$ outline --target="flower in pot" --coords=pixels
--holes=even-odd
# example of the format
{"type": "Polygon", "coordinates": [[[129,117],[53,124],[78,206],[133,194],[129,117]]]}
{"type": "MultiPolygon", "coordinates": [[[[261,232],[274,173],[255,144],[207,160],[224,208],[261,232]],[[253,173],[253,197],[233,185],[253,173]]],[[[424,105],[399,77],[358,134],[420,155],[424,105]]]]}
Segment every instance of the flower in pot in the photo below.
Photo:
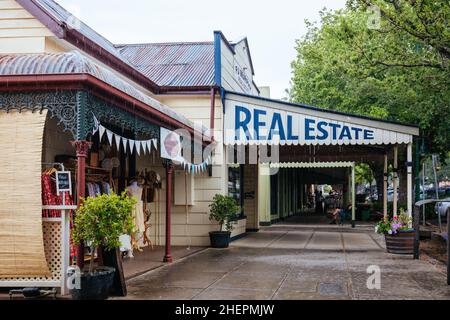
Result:
{"type": "Polygon", "coordinates": [[[401,210],[399,216],[394,216],[391,218],[385,217],[380,221],[376,224],[375,229],[376,232],[385,236],[386,246],[387,252],[397,254],[413,254],[414,250],[414,243],[415,231],[411,227],[412,220],[410,216],[403,211],[405,210],[401,210]]]}
{"type": "Polygon", "coordinates": [[[208,234],[210,234],[211,246],[214,248],[226,248],[229,246],[231,231],[233,228],[233,223],[237,218],[241,208],[232,197],[216,194],[213,199],[213,202],[209,205],[210,209],[210,213],[209,220],[214,220],[218,222],[220,226],[220,231],[213,231],[208,234]]]}
{"type": "Polygon", "coordinates": [[[126,191],[120,195],[112,194],[108,195],[106,194],[98,196],[95,198],[89,197],[83,200],[82,204],[76,213],[72,234],[74,243],[78,244],[83,242],[91,247],[91,255],[88,271],[81,272],[80,287],[76,288],[71,291],[73,299],[83,300],[106,299],[112,286],[115,272],[114,268],[102,266],[95,266],[94,261],[95,255],[97,248],[101,246],[106,250],[112,250],[120,246],[119,236],[125,233],[130,235],[134,227],[131,213],[132,209],[135,204],[135,200],[127,196],[126,191]]]}

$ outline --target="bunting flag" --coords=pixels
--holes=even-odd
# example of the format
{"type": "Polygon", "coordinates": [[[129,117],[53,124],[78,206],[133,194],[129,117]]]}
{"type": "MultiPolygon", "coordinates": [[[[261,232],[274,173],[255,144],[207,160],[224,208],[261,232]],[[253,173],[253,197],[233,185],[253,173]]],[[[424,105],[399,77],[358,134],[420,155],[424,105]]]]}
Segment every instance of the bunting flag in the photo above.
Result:
{"type": "Polygon", "coordinates": [[[119,135],[115,134],[114,133],[114,138],[116,145],[118,153],[120,150],[120,143],[121,139],[119,135]]]}
{"type": "Polygon", "coordinates": [[[99,137],[100,141],[101,141],[104,134],[106,130],[106,128],[100,125],[99,128],[99,137]]]}
{"type": "MultiPolygon", "coordinates": [[[[145,155],[147,153],[147,143],[145,141],[141,141],[142,148],[145,155]]],[[[151,150],[148,151],[150,153],[151,150]]]]}
{"type": "Polygon", "coordinates": [[[183,160],[180,164],[183,168],[183,170],[187,170],[188,173],[190,173],[194,174],[204,172],[209,164],[211,163],[211,156],[208,156],[202,163],[198,164],[193,164],[183,159],[183,160]]]}
{"type": "Polygon", "coordinates": [[[113,143],[113,137],[116,145],[117,151],[120,151],[120,145],[122,142],[125,154],[127,150],[128,145],[132,154],[136,150],[136,153],[140,156],[142,150],[144,155],[148,153],[149,155],[152,150],[152,144],[157,151],[158,139],[140,140],[136,140],[125,138],[115,133],[101,125],[94,115],[94,123],[93,134],[99,131],[100,141],[106,132],[108,142],[112,147],[113,143]]]}
{"type": "Polygon", "coordinates": [[[128,144],[128,139],[121,137],[122,142],[124,150],[125,154],[126,153],[128,144]]]}
{"type": "Polygon", "coordinates": [[[106,130],[107,137],[110,145],[112,145],[113,132],[109,131],[111,130],[106,130]]]}
{"type": "Polygon", "coordinates": [[[141,147],[141,142],[139,141],[135,141],[135,145],[137,154],[140,155],[141,147]]]}
{"type": "Polygon", "coordinates": [[[131,153],[135,152],[134,151],[135,143],[135,141],[130,139],[129,140],[128,139],[131,153]]]}

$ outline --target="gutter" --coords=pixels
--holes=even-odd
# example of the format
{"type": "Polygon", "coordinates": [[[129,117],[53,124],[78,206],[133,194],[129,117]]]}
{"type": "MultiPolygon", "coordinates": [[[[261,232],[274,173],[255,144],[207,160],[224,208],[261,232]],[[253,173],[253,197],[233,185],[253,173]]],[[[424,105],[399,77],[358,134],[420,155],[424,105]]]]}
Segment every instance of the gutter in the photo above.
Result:
{"type": "Polygon", "coordinates": [[[210,93],[210,100],[211,104],[210,115],[210,140],[213,141],[214,141],[214,136],[215,118],[215,87],[212,87],[210,93]]]}

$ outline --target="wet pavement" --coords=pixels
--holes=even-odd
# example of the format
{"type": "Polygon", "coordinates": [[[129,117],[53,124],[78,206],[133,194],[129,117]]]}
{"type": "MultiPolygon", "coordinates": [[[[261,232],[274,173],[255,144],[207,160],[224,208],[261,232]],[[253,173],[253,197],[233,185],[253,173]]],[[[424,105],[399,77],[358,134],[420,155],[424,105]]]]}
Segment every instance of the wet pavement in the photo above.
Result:
{"type": "Polygon", "coordinates": [[[271,227],[267,227],[232,243],[229,249],[207,249],[179,261],[144,274],[128,281],[128,296],[124,299],[237,299],[389,299],[450,299],[450,286],[446,286],[446,275],[427,261],[413,260],[411,256],[392,255],[385,252],[383,238],[373,233],[373,226],[359,226],[355,229],[337,226],[307,226],[278,225],[271,227]],[[366,284],[370,274],[366,271],[370,265],[380,269],[380,289],[369,289],[366,284]]]}

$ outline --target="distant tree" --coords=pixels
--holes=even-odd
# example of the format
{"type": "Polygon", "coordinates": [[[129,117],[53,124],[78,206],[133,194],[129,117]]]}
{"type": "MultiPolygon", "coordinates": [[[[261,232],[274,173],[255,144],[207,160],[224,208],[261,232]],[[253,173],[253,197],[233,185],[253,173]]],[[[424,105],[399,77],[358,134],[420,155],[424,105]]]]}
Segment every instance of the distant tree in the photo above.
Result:
{"type": "Polygon", "coordinates": [[[289,91],[291,101],[312,104],[320,107],[419,125],[428,145],[427,151],[445,156],[450,148],[450,75],[448,50],[450,41],[448,24],[449,12],[449,1],[412,1],[402,0],[376,1],[350,0],[345,9],[335,11],[321,10],[320,24],[306,21],[307,31],[306,35],[297,41],[297,58],[292,64],[293,73],[292,86],[289,91]],[[372,28],[368,23],[369,15],[367,9],[369,5],[379,5],[381,14],[378,28],[372,28]]]}

